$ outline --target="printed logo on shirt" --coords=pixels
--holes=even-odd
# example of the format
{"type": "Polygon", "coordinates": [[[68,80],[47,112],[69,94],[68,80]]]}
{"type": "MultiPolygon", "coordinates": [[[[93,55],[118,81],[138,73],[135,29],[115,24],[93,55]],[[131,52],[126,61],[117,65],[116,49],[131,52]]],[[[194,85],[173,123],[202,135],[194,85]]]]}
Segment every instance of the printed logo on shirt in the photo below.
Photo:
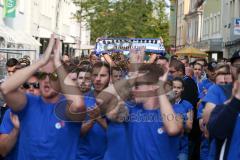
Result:
{"type": "Polygon", "coordinates": [[[55,125],[55,128],[58,129],[60,129],[64,127],[65,125],[64,121],[59,121],[61,122],[57,122],[55,125]]]}
{"type": "Polygon", "coordinates": [[[163,134],[164,133],[164,129],[162,128],[158,128],[157,132],[159,133],[157,134],[163,134]]]}

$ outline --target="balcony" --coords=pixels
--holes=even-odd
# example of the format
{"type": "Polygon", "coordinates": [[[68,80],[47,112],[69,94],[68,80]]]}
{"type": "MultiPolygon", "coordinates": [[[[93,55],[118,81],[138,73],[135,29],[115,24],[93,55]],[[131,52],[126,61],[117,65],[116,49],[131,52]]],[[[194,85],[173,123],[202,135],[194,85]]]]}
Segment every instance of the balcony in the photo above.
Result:
{"type": "Polygon", "coordinates": [[[193,47],[198,48],[206,52],[222,52],[223,48],[223,39],[221,38],[217,39],[211,39],[198,42],[194,44],[193,43],[193,47]]]}

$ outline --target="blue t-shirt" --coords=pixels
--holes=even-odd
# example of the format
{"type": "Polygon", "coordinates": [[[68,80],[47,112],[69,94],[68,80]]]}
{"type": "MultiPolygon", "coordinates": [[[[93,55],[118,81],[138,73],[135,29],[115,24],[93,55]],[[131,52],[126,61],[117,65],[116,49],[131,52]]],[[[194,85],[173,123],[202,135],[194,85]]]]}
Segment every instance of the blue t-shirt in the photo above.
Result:
{"type": "Polygon", "coordinates": [[[27,95],[27,103],[24,109],[16,114],[18,114],[20,122],[20,128],[19,137],[17,143],[17,151],[16,159],[21,160],[40,159],[57,160],[75,160],[78,145],[80,128],[81,128],[81,123],[77,123],[65,122],[59,119],[55,114],[55,106],[60,103],[65,104],[61,102],[67,101],[63,98],[57,103],[53,104],[45,102],[40,96],[27,95]]]}
{"type": "Polygon", "coordinates": [[[206,104],[206,102],[201,102],[198,107],[197,114],[197,119],[201,119],[202,117],[204,108],[206,104]]]}
{"type": "Polygon", "coordinates": [[[127,124],[126,122],[120,123],[110,121],[108,122],[107,135],[107,148],[104,156],[104,160],[128,160],[129,152],[129,146],[127,138],[127,124]]]}
{"type": "MultiPolygon", "coordinates": [[[[187,113],[192,110],[193,110],[193,107],[191,103],[185,100],[181,100],[180,102],[173,105],[174,110],[177,110],[174,108],[181,108],[181,110],[183,110],[182,116],[183,114],[184,123],[184,125],[187,119],[187,113]]],[[[188,154],[188,149],[189,151],[188,147],[189,143],[188,136],[185,132],[183,136],[182,134],[180,137],[179,148],[179,152],[182,153],[188,154]]]]}
{"type": "MultiPolygon", "coordinates": [[[[212,103],[216,105],[220,105],[224,103],[227,99],[228,98],[224,91],[221,87],[220,85],[215,84],[211,86],[208,91],[207,95],[203,98],[203,102],[208,102],[212,103]]],[[[216,142],[214,138],[210,143],[210,147],[209,151],[208,160],[212,160],[215,159],[216,153],[216,142]]]]}
{"type": "Polygon", "coordinates": [[[208,102],[212,103],[216,105],[220,105],[224,103],[227,99],[227,97],[224,92],[224,91],[219,85],[215,84],[211,86],[208,91],[206,95],[203,99],[204,102],[208,102]]]}
{"type": "MultiPolygon", "coordinates": [[[[82,160],[102,160],[104,156],[106,150],[107,144],[107,138],[105,129],[98,123],[96,121],[93,126],[89,131],[87,134],[80,138],[80,142],[78,150],[77,159],[82,160]]],[[[91,108],[95,106],[96,102],[94,95],[92,91],[91,91],[85,95],[84,98],[84,102],[86,107],[88,108],[92,107],[91,108]]],[[[87,120],[90,118],[88,117],[85,119],[87,120]]]]}
{"type": "Polygon", "coordinates": [[[203,81],[198,83],[199,93],[199,97],[200,99],[204,97],[205,95],[204,91],[205,89],[208,90],[214,83],[208,79],[204,79],[203,81]]]}
{"type": "MultiPolygon", "coordinates": [[[[4,115],[2,122],[0,126],[0,134],[10,134],[12,130],[14,127],[10,117],[11,110],[9,109],[7,109],[4,115]]],[[[5,158],[5,160],[13,160],[18,158],[16,158],[17,156],[17,151],[18,143],[17,141],[14,147],[11,151],[5,158]]]]}
{"type": "MultiPolygon", "coordinates": [[[[121,123],[114,122],[110,120],[108,120],[107,139],[107,149],[104,156],[104,160],[132,160],[128,158],[130,154],[130,149],[128,137],[128,119],[125,119],[125,121],[121,123]]],[[[130,108],[136,106],[136,104],[132,102],[128,101],[125,104],[126,108],[130,108]]]]}
{"type": "MultiPolygon", "coordinates": [[[[158,159],[176,160],[179,152],[178,150],[179,136],[169,136],[164,129],[163,123],[159,109],[153,110],[147,110],[142,107],[142,105],[136,105],[138,106],[129,109],[128,135],[128,139],[130,148],[130,159],[133,160],[160,160],[158,159]]],[[[181,113],[183,112],[180,108],[176,108],[175,113],[181,113]]]]}
{"type": "Polygon", "coordinates": [[[13,127],[14,127],[10,117],[11,110],[9,109],[7,109],[4,115],[2,122],[0,126],[0,133],[3,134],[8,134],[12,131],[13,127]]]}
{"type": "Polygon", "coordinates": [[[200,154],[200,160],[208,160],[209,152],[209,140],[202,135],[201,139],[200,154]]]}

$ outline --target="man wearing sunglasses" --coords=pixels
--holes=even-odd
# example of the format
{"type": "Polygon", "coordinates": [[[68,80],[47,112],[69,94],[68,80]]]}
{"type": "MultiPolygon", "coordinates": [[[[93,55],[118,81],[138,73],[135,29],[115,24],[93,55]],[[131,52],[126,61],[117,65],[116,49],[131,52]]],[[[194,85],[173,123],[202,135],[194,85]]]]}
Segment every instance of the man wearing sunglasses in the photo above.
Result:
{"type": "MultiPolygon", "coordinates": [[[[7,76],[6,78],[14,74],[17,70],[19,66],[19,62],[18,60],[14,58],[11,58],[7,60],[6,64],[7,76]]],[[[1,100],[0,100],[2,105],[0,111],[0,124],[2,121],[2,119],[4,115],[8,108],[8,107],[5,102],[2,98],[1,96],[1,100]]],[[[5,81],[5,79],[3,79],[2,78],[1,83],[5,81]]]]}
{"type": "Polygon", "coordinates": [[[19,137],[17,141],[17,145],[10,154],[13,154],[11,159],[15,160],[36,159],[55,159],[60,160],[75,159],[79,138],[79,131],[81,127],[81,122],[85,117],[85,109],[83,100],[81,94],[76,85],[68,76],[60,60],[61,48],[61,43],[59,39],[56,40],[55,35],[52,35],[49,43],[43,57],[34,64],[18,71],[0,86],[1,91],[6,101],[9,105],[12,111],[13,112],[18,115],[21,124],[19,133],[19,137]],[[40,85],[41,96],[36,96],[25,94],[18,90],[19,86],[28,80],[40,67],[39,81],[40,85]],[[63,108],[63,113],[68,121],[61,120],[56,116],[55,112],[58,107],[63,108]],[[65,85],[64,83],[65,77],[67,82],[72,85],[65,85]],[[70,120],[78,121],[78,123],[71,123],[70,120]],[[50,55],[54,52],[54,58],[50,55]]]}
{"type": "MultiPolygon", "coordinates": [[[[0,127],[0,155],[4,157],[7,156],[14,147],[16,143],[19,134],[19,130],[20,124],[19,119],[17,115],[12,113],[10,109],[9,108],[6,112],[6,113],[3,118],[3,120],[0,127]]],[[[22,86],[24,93],[30,94],[38,96],[40,95],[39,87],[39,83],[37,78],[37,74],[35,74],[29,78],[27,82],[25,82],[22,86]]],[[[10,157],[6,157],[9,158],[10,160],[10,157]]]]}
{"type": "Polygon", "coordinates": [[[28,79],[28,81],[23,84],[22,87],[26,93],[36,95],[40,95],[40,89],[39,91],[40,85],[38,81],[38,76],[37,78],[38,74],[36,72],[33,76],[28,79]]]}

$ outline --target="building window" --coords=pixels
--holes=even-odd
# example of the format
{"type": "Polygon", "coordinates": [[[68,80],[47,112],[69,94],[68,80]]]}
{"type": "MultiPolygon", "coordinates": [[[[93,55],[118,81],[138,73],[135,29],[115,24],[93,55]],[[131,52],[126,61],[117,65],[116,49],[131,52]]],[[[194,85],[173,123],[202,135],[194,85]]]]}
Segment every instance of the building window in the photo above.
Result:
{"type": "Polygon", "coordinates": [[[217,31],[217,16],[214,16],[214,33],[217,33],[218,29],[217,31]]]}
{"type": "Polygon", "coordinates": [[[233,15],[232,18],[236,17],[235,16],[235,0],[233,0],[233,9],[232,7],[233,11],[233,15]]]}
{"type": "Polygon", "coordinates": [[[184,2],[183,0],[182,7],[182,15],[184,15],[184,2]]]}
{"type": "MultiPolygon", "coordinates": [[[[238,5],[239,4],[238,8],[240,8],[240,4],[240,0],[237,1],[239,1],[238,5]]],[[[240,9],[239,10],[239,13],[238,13],[240,17],[240,9]]]]}
{"type": "Polygon", "coordinates": [[[183,15],[183,9],[184,11],[183,7],[183,3],[181,3],[181,18],[183,15]]]}
{"type": "Polygon", "coordinates": [[[189,3],[191,3],[191,7],[190,10],[193,11],[194,10],[194,6],[195,2],[196,1],[192,0],[193,1],[189,3]]]}
{"type": "Polygon", "coordinates": [[[180,8],[181,10],[181,4],[179,4],[178,7],[177,11],[178,13],[177,14],[179,18],[180,15],[180,11],[181,13],[180,8]]]}
{"type": "Polygon", "coordinates": [[[220,18],[222,17],[219,15],[217,17],[217,32],[219,33],[220,32],[221,20],[220,18]]]}
{"type": "Polygon", "coordinates": [[[205,21],[205,30],[204,28],[205,32],[204,30],[205,35],[204,33],[205,37],[207,35],[207,31],[208,27],[207,18],[205,21]]]}
{"type": "Polygon", "coordinates": [[[199,26],[198,19],[195,23],[195,31],[196,29],[195,34],[195,41],[198,41],[198,37],[199,39],[198,34],[198,24],[199,26]]]}
{"type": "Polygon", "coordinates": [[[204,19],[203,22],[203,33],[202,31],[203,35],[204,37],[205,35],[205,27],[206,23],[205,25],[206,21],[204,19]]]}
{"type": "Polygon", "coordinates": [[[234,18],[235,8],[235,0],[231,0],[233,1],[230,1],[230,19],[234,18]]]}
{"type": "Polygon", "coordinates": [[[216,33],[215,32],[215,23],[216,25],[215,20],[215,16],[213,16],[212,19],[212,24],[213,22],[212,27],[212,34],[216,33]]]}
{"type": "Polygon", "coordinates": [[[24,13],[24,4],[25,6],[24,0],[20,0],[18,1],[19,3],[18,8],[19,12],[24,13]]]}
{"type": "Polygon", "coordinates": [[[207,22],[207,34],[209,37],[210,31],[210,19],[208,17],[207,22]]]}
{"type": "Polygon", "coordinates": [[[212,17],[210,17],[209,20],[209,37],[212,33],[212,17]]]}
{"type": "Polygon", "coordinates": [[[52,6],[52,1],[54,0],[42,0],[41,3],[41,9],[40,7],[41,14],[42,14],[48,17],[52,17],[52,9],[53,11],[52,6]]]}
{"type": "Polygon", "coordinates": [[[232,7],[233,9],[232,4],[233,6],[232,1],[230,1],[230,12],[229,16],[230,14],[229,19],[233,18],[232,17],[233,13],[232,9],[232,7]]]}
{"type": "Polygon", "coordinates": [[[206,37],[208,33],[208,21],[207,23],[208,20],[206,18],[205,23],[205,33],[206,37]]]}
{"type": "Polygon", "coordinates": [[[212,30],[211,35],[213,35],[215,31],[214,30],[215,25],[214,22],[214,16],[212,16],[211,19],[212,24],[211,27],[212,27],[211,30],[211,32],[212,30]]]}
{"type": "Polygon", "coordinates": [[[205,24],[205,34],[207,37],[208,31],[208,19],[206,17],[205,24]]]}

